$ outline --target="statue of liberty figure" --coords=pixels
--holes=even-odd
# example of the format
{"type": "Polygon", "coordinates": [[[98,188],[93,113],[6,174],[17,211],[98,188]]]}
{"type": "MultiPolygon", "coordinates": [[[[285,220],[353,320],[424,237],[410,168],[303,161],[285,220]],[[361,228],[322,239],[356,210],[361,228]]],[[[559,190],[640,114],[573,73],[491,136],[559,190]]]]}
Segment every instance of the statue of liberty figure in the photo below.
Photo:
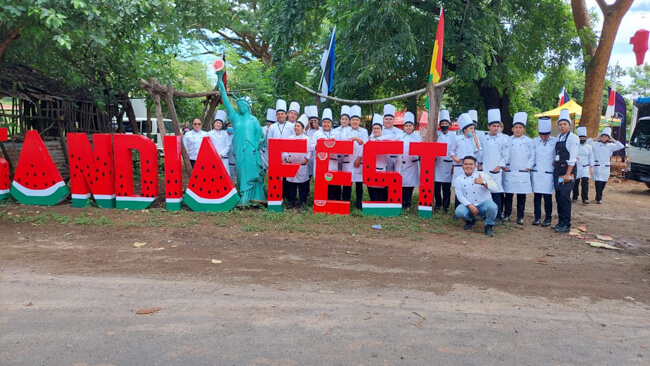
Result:
{"type": "Polygon", "coordinates": [[[220,94],[227,113],[228,119],[232,124],[233,128],[233,136],[232,145],[236,168],[236,174],[238,189],[240,196],[240,200],[237,206],[244,206],[248,205],[253,201],[266,201],[266,196],[264,190],[264,172],[260,153],[259,152],[264,142],[264,137],[261,126],[257,118],[251,114],[251,106],[249,100],[242,98],[235,98],[237,109],[235,110],[230,102],[224,85],[222,79],[222,72],[217,72],[218,83],[217,83],[220,94]]]}

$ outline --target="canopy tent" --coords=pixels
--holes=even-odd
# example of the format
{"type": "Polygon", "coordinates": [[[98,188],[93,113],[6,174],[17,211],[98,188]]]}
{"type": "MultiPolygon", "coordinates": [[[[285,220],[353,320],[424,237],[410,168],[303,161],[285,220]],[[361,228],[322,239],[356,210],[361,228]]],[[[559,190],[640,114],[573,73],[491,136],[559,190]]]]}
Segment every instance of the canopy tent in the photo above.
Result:
{"type": "Polygon", "coordinates": [[[568,109],[571,117],[574,122],[574,125],[578,125],[581,118],[582,111],[582,107],[573,100],[569,100],[568,102],[554,109],[541,113],[535,115],[535,117],[550,117],[555,122],[559,117],[560,111],[564,109],[568,109]]]}

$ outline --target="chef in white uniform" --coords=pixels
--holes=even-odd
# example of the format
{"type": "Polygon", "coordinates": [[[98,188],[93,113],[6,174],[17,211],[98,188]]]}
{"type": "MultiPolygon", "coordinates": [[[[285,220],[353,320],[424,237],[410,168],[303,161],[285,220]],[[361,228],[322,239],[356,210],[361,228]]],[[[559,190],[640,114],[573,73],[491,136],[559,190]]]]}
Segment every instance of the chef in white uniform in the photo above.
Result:
{"type": "MultiPolygon", "coordinates": [[[[378,114],[374,114],[372,122],[372,133],[367,142],[374,141],[383,141],[390,139],[382,135],[383,129],[383,117],[378,114]]],[[[387,201],[387,186],[374,186],[372,184],[367,184],[370,201],[381,202],[387,201]]],[[[376,155],[376,163],[375,167],[377,171],[382,172],[387,171],[387,167],[388,155],[376,155]]],[[[361,155],[363,157],[363,151],[361,155]]]]}
{"type": "Polygon", "coordinates": [[[552,195],[554,190],[553,171],[553,165],[555,156],[556,138],[550,136],[552,123],[550,117],[540,117],[538,120],[538,132],[539,136],[533,139],[531,146],[533,150],[534,165],[531,171],[531,178],[534,195],[534,218],[533,225],[547,227],[551,225],[552,211],[552,195]],[[544,200],[545,219],[541,222],[542,209],[541,211],[542,200],[544,200]]]}
{"type": "MultiPolygon", "coordinates": [[[[362,209],[363,190],[363,181],[362,156],[363,146],[368,139],[368,131],[360,126],[361,120],[361,107],[357,105],[353,105],[350,109],[350,130],[342,130],[338,138],[342,140],[352,140],[354,148],[352,155],[345,155],[343,163],[343,171],[352,173],[351,181],[355,184],[356,200],[355,207],[360,210],[362,209]]],[[[342,192],[342,199],[345,200],[351,199],[351,187],[343,187],[342,192]]]]}
{"type": "Polygon", "coordinates": [[[492,191],[492,199],[497,206],[498,212],[495,221],[495,225],[499,225],[501,221],[500,213],[502,212],[502,207],[504,195],[502,184],[503,171],[509,158],[509,146],[507,137],[499,133],[501,122],[501,115],[499,109],[490,109],[488,112],[488,125],[489,133],[482,135],[480,139],[482,149],[479,155],[479,170],[488,174],[497,185],[497,189],[492,191]]]}
{"type": "MultiPolygon", "coordinates": [[[[315,105],[305,106],[305,113],[308,118],[308,124],[304,132],[310,140],[315,132],[319,130],[319,124],[318,107],[315,105]]],[[[312,179],[314,171],[314,155],[310,154],[310,159],[307,165],[310,180],[312,179]]],[[[311,184],[307,186],[308,190],[307,196],[311,195],[310,194],[311,184]]]]}
{"type": "Polygon", "coordinates": [[[213,129],[208,134],[220,157],[223,164],[224,168],[229,169],[229,162],[228,155],[231,149],[231,140],[226,131],[223,127],[227,115],[225,110],[217,110],[215,118],[213,125],[213,129]]]}
{"type": "Polygon", "coordinates": [[[402,205],[403,209],[409,209],[411,205],[414,187],[419,186],[419,165],[420,157],[416,155],[409,155],[410,147],[410,142],[421,142],[421,137],[415,133],[415,118],[414,114],[410,112],[406,112],[404,116],[404,133],[401,139],[403,142],[403,154],[401,158],[401,166],[399,170],[402,177],[402,197],[403,202],[402,205]]]}
{"type": "MultiPolygon", "coordinates": [[[[463,174],[462,164],[462,159],[467,156],[471,156],[477,159],[479,155],[481,148],[480,142],[476,133],[475,132],[475,124],[468,113],[464,113],[459,116],[458,120],[458,124],[462,134],[456,137],[456,149],[454,153],[455,157],[454,158],[453,179],[463,174]]],[[[458,199],[456,197],[455,206],[457,207],[459,203],[458,199]]]]}
{"type": "MultiPolygon", "coordinates": [[[[316,160],[319,159],[316,153],[317,141],[323,139],[335,139],[335,135],[332,129],[332,110],[326,107],[323,111],[321,120],[322,128],[316,130],[310,138],[308,148],[312,158],[311,161],[314,161],[314,170],[312,174],[313,176],[315,173],[316,160]]],[[[341,200],[341,186],[328,185],[328,200],[341,200]]],[[[328,161],[328,169],[330,172],[334,172],[338,171],[338,159],[336,154],[331,154],[327,157],[328,161]]]]}
{"type": "Polygon", "coordinates": [[[268,170],[268,150],[267,146],[268,140],[268,131],[271,126],[277,121],[276,110],[269,108],[266,115],[266,125],[262,128],[265,140],[262,148],[260,151],[262,161],[264,170],[268,170]]]}
{"type": "Polygon", "coordinates": [[[590,143],[593,149],[594,155],[594,172],[593,177],[596,190],[596,203],[601,204],[604,189],[610,176],[610,159],[614,152],[624,148],[625,146],[620,142],[611,138],[611,127],[604,127],[598,140],[590,143]]]}
{"type": "Polygon", "coordinates": [[[443,208],[444,213],[448,213],[450,203],[451,193],[452,171],[454,162],[456,147],[456,134],[449,131],[450,125],[450,116],[448,110],[441,110],[439,116],[439,124],[440,132],[438,135],[437,143],[447,143],[447,152],[445,156],[440,156],[436,157],[435,166],[434,188],[435,206],[434,210],[438,211],[443,208]]]}
{"type": "Polygon", "coordinates": [[[524,215],[526,199],[526,195],[532,192],[532,187],[530,171],[534,164],[534,160],[533,151],[531,145],[532,141],[529,137],[524,135],[527,119],[527,113],[523,112],[517,112],[513,117],[513,135],[509,139],[509,159],[507,163],[502,182],[505,193],[504,202],[504,221],[510,221],[510,217],[512,212],[514,195],[517,194],[517,224],[524,225],[524,215]]]}
{"type": "MultiPolygon", "coordinates": [[[[395,106],[390,104],[386,104],[383,108],[383,128],[382,135],[384,139],[389,140],[400,140],[403,134],[403,131],[394,126],[394,117],[396,110],[395,106]]],[[[396,163],[397,155],[388,155],[387,158],[387,171],[396,171],[396,163]]]]}
{"type": "Polygon", "coordinates": [[[478,216],[485,216],[485,232],[487,236],[494,237],[493,227],[497,212],[496,204],[492,201],[490,193],[496,189],[496,183],[491,179],[489,175],[476,169],[476,158],[472,156],[468,156],[463,159],[463,174],[455,178],[453,182],[456,196],[460,203],[455,209],[455,216],[467,220],[463,230],[471,230],[475,224],[478,216]]]}
{"type": "Polygon", "coordinates": [[[202,121],[198,118],[194,118],[192,121],[192,130],[185,133],[183,137],[183,143],[187,151],[192,168],[193,167],[197,158],[203,138],[208,136],[208,133],[202,130],[202,121]]]}
{"type": "MultiPolygon", "coordinates": [[[[333,129],[334,137],[337,138],[345,131],[350,129],[350,106],[346,105],[342,105],[340,112],[340,120],[339,118],[340,125],[333,129]]],[[[343,164],[346,155],[340,154],[342,155],[338,155],[338,167],[339,171],[343,171],[343,164]]],[[[350,199],[348,196],[347,199],[343,198],[338,198],[345,201],[350,199]]],[[[347,158],[348,162],[350,160],[349,155],[347,158]]],[[[346,189],[343,186],[342,189],[346,189]]]]}
{"type": "MultiPolygon", "coordinates": [[[[285,163],[294,163],[301,164],[295,176],[287,178],[287,186],[288,190],[287,194],[288,204],[288,208],[294,208],[296,196],[296,191],[299,190],[299,199],[298,208],[304,208],[306,205],[308,196],[309,180],[309,172],[307,166],[310,156],[310,152],[308,151],[305,153],[283,153],[282,157],[285,163]]],[[[308,123],[308,117],[303,113],[298,119],[294,125],[295,134],[289,137],[293,139],[301,139],[308,140],[307,135],[303,133],[305,127],[308,123]]]]}
{"type": "Polygon", "coordinates": [[[589,204],[588,198],[589,184],[589,180],[593,172],[595,162],[593,149],[591,145],[587,143],[587,131],[586,127],[582,126],[577,128],[576,133],[580,140],[580,145],[576,161],[576,175],[573,190],[573,203],[576,203],[579,195],[579,190],[582,189],[582,193],[581,196],[583,204],[589,204]]]}
{"type": "MultiPolygon", "coordinates": [[[[294,127],[294,123],[287,121],[287,105],[285,100],[279,99],[276,103],[276,114],[277,122],[270,126],[267,135],[267,143],[268,139],[277,138],[289,138],[293,135],[295,135],[294,127]]],[[[283,178],[283,198],[287,198],[286,194],[287,190],[286,178],[283,178]]]]}
{"type": "Polygon", "coordinates": [[[300,116],[301,107],[299,103],[295,101],[292,101],[289,106],[287,114],[287,120],[292,123],[294,123],[297,121],[299,114],[300,116]]]}

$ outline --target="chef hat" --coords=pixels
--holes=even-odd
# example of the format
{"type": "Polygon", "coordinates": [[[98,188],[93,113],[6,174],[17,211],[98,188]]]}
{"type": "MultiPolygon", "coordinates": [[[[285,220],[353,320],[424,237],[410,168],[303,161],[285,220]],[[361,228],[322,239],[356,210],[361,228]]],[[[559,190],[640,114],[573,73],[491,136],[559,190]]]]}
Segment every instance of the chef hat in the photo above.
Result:
{"type": "Polygon", "coordinates": [[[372,127],[374,127],[374,125],[378,125],[383,128],[383,116],[382,116],[378,114],[374,114],[373,116],[372,123],[372,127]]]}
{"type": "Polygon", "coordinates": [[[328,120],[331,122],[332,120],[332,110],[329,108],[325,108],[323,111],[321,120],[323,121],[328,120]]]}
{"type": "Polygon", "coordinates": [[[513,119],[513,126],[517,125],[515,124],[520,124],[526,127],[527,121],[527,113],[525,112],[518,112],[514,114],[513,119]]]}
{"type": "Polygon", "coordinates": [[[464,113],[459,116],[458,120],[458,124],[462,132],[463,131],[467,128],[467,127],[475,125],[471,119],[469,113],[464,113]]]}
{"type": "Polygon", "coordinates": [[[316,105],[310,105],[305,107],[305,115],[306,113],[309,119],[314,118],[318,118],[318,109],[316,105]]]}
{"type": "Polygon", "coordinates": [[[498,109],[491,109],[487,111],[488,117],[488,125],[495,123],[501,123],[501,117],[500,110],[498,109]]]}
{"type": "Polygon", "coordinates": [[[404,120],[403,124],[405,125],[408,123],[410,123],[414,125],[414,120],[415,118],[413,113],[407,111],[404,116],[404,120]]]}
{"type": "Polygon", "coordinates": [[[471,119],[474,123],[477,123],[478,119],[478,115],[477,110],[469,110],[468,113],[471,119]]]}
{"type": "Polygon", "coordinates": [[[307,127],[308,122],[308,118],[306,114],[303,114],[297,119],[296,123],[297,123],[301,124],[304,129],[306,125],[307,127]]]}
{"type": "Polygon", "coordinates": [[[276,112],[276,110],[274,109],[269,108],[268,110],[267,108],[266,122],[270,122],[273,123],[277,121],[276,112]]]}
{"type": "Polygon", "coordinates": [[[360,118],[361,118],[361,107],[357,105],[353,105],[350,109],[350,118],[355,118],[353,117],[360,118]]]}
{"type": "Polygon", "coordinates": [[[286,101],[282,99],[278,99],[276,103],[276,111],[279,112],[286,112],[287,110],[287,106],[286,101]]]}
{"type": "Polygon", "coordinates": [[[604,127],[601,133],[601,137],[603,135],[609,136],[607,137],[611,137],[611,127],[604,127]]]}
{"type": "Polygon", "coordinates": [[[578,136],[581,137],[587,137],[587,128],[584,126],[579,126],[581,127],[577,127],[577,131],[576,131],[578,136]]]}
{"type": "Polygon", "coordinates": [[[445,121],[450,122],[450,115],[448,110],[440,110],[439,117],[439,122],[445,121]]]}
{"type": "Polygon", "coordinates": [[[225,110],[217,110],[216,115],[214,121],[220,120],[222,123],[226,121],[227,114],[225,110]]]}
{"type": "Polygon", "coordinates": [[[538,133],[541,134],[550,134],[552,129],[551,122],[551,118],[549,117],[540,117],[538,120],[538,133]]]}
{"type": "Polygon", "coordinates": [[[294,101],[293,100],[290,104],[289,111],[295,111],[296,113],[300,113],[300,104],[298,102],[294,101]]]}
{"type": "Polygon", "coordinates": [[[572,124],[571,118],[570,117],[570,113],[568,109],[562,109],[560,112],[559,118],[558,119],[558,123],[562,121],[566,121],[570,124],[572,124]]]}
{"type": "Polygon", "coordinates": [[[341,111],[340,116],[344,116],[350,117],[350,106],[346,105],[342,105],[341,107],[341,111]]]}
{"type": "Polygon", "coordinates": [[[390,117],[394,117],[396,109],[394,105],[389,104],[385,104],[383,110],[383,116],[386,117],[386,116],[390,117]]]}

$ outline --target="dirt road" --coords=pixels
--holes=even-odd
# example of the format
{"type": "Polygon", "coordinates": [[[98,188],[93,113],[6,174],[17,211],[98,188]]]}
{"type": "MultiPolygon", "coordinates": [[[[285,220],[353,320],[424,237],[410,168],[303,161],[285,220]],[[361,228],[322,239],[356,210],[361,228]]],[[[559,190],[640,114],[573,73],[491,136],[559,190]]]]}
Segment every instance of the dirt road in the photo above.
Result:
{"type": "MultiPolygon", "coordinates": [[[[409,223],[408,230],[394,226],[389,219],[358,217],[327,219],[306,213],[269,216],[259,212],[236,212],[214,215],[185,212],[173,214],[155,210],[141,212],[91,209],[83,211],[64,205],[48,208],[13,205],[0,206],[0,357],[10,364],[167,364],[419,364],[461,363],[466,364],[646,364],[650,352],[650,191],[643,184],[610,181],[603,204],[574,205],[574,227],[586,226],[585,238],[574,238],[530,225],[532,215],[526,215],[527,226],[499,226],[496,238],[484,238],[481,223],[470,234],[448,218],[428,222],[412,217],[399,221],[409,223]],[[606,234],[620,250],[594,249],[584,242],[606,234]],[[154,315],[134,315],[136,309],[162,307],[154,315]],[[133,248],[135,242],[146,243],[142,248],[133,248]],[[383,230],[369,228],[381,222],[383,230]]],[[[527,207],[532,213],[532,196],[527,207]]]]}

